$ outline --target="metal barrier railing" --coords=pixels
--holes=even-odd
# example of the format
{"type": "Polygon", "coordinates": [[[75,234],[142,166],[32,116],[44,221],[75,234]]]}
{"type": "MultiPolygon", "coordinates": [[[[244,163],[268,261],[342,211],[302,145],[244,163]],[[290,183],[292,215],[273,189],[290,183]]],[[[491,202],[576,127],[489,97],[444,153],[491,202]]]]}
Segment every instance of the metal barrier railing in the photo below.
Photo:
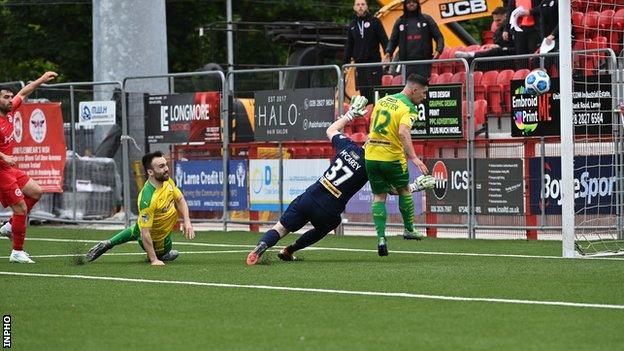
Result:
{"type": "MultiPolygon", "coordinates": [[[[216,76],[219,80],[221,85],[220,116],[223,128],[222,134],[223,138],[223,170],[225,175],[227,175],[229,155],[228,156],[229,131],[228,114],[229,110],[228,103],[228,87],[223,72],[217,71],[212,71],[208,72],[192,72],[128,77],[124,78],[122,85],[124,91],[129,82],[138,80],[167,79],[169,83],[168,92],[173,92],[176,78],[191,77],[207,77],[216,76]]],[[[130,204],[129,165],[129,153],[128,140],[132,138],[128,134],[128,114],[126,97],[124,93],[122,100],[122,136],[124,187],[124,204],[130,204]]],[[[228,182],[224,180],[223,189],[224,193],[223,216],[223,230],[227,230],[227,202],[228,182]]],[[[129,225],[129,219],[126,214],[125,224],[129,225]]],[[[128,213],[130,207],[126,207],[128,213]]]]}
{"type": "MultiPolygon", "coordinates": [[[[543,211],[536,218],[529,210],[528,190],[523,190],[524,202],[527,213],[516,217],[512,222],[499,223],[494,219],[476,212],[477,202],[475,171],[477,158],[490,158],[492,153],[499,155],[515,154],[526,163],[529,157],[539,154],[541,159],[540,177],[545,177],[544,160],[548,153],[557,153],[551,146],[553,139],[548,137],[515,139],[490,137],[480,138],[475,135],[475,70],[481,65],[502,63],[513,66],[517,62],[526,63],[533,59],[533,67],[542,66],[546,60],[558,58],[558,53],[540,55],[523,55],[473,58],[470,63],[464,59],[455,59],[356,64],[296,67],[281,67],[261,69],[237,70],[224,74],[220,72],[193,72],[133,77],[127,77],[121,82],[82,82],[47,85],[41,88],[54,89],[69,88],[71,113],[71,139],[75,141],[74,102],[75,89],[89,85],[115,85],[122,89],[122,124],[123,204],[126,209],[125,224],[129,224],[129,210],[132,206],[130,199],[130,178],[129,117],[127,96],[129,84],[142,80],[160,79],[166,81],[166,92],[174,92],[181,78],[205,79],[212,76],[218,81],[221,95],[220,112],[223,141],[221,145],[224,176],[227,177],[231,146],[229,137],[230,115],[230,98],[234,98],[238,91],[230,88],[227,82],[239,76],[261,74],[278,74],[281,83],[286,72],[325,70],[335,71],[338,109],[343,109],[345,91],[343,70],[349,68],[407,65],[455,64],[466,72],[465,93],[467,112],[465,138],[453,143],[454,152],[445,149],[444,142],[415,140],[425,145],[425,158],[442,158],[443,154],[459,158],[465,154],[467,174],[466,205],[467,213],[444,217],[442,221],[425,219],[425,223],[417,223],[418,227],[466,229],[470,238],[476,238],[477,231],[500,230],[512,230],[527,231],[527,238],[537,238],[537,231],[560,231],[561,227],[555,218],[553,225],[548,223],[552,219],[543,211]]],[[[612,112],[619,111],[617,104],[622,98],[622,85],[624,70],[618,69],[615,54],[609,49],[575,51],[576,55],[601,53],[603,60],[608,63],[601,73],[611,75],[613,84],[612,112]]],[[[245,220],[230,218],[228,206],[229,191],[228,182],[223,181],[223,207],[221,219],[204,219],[199,221],[221,223],[225,231],[229,224],[270,224],[274,221],[254,219],[245,220]]],[[[617,135],[616,153],[620,155],[618,170],[620,189],[624,186],[622,151],[624,147],[622,136],[617,135]]],[[[283,180],[284,166],[284,144],[276,141],[279,151],[279,177],[283,180]]],[[[624,222],[621,218],[624,201],[624,191],[619,191],[617,195],[620,233],[624,222]]],[[[348,221],[345,226],[374,226],[369,219],[348,221]]],[[[279,202],[280,212],[284,205],[283,188],[281,183],[279,202]]],[[[72,178],[75,204],[76,168],[74,163],[72,178]]],[[[389,223],[388,227],[400,227],[399,223],[389,223]]],[[[74,212],[72,222],[86,222],[77,219],[74,212]]],[[[594,226],[598,228],[611,228],[611,226],[594,226]]],[[[541,205],[544,206],[544,198],[540,197],[541,205]]],[[[72,142],[73,150],[76,142],[72,142]]]]}

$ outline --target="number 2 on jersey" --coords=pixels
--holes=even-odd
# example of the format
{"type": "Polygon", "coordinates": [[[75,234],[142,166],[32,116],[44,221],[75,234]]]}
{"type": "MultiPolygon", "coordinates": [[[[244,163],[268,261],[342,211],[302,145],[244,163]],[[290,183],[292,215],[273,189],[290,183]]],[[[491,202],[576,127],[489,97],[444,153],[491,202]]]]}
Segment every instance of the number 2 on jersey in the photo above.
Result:
{"type": "Polygon", "coordinates": [[[324,175],[327,180],[331,181],[334,186],[338,186],[344,182],[348,179],[353,175],[353,171],[346,165],[344,165],[342,159],[336,158],[334,164],[324,175]],[[334,180],[338,174],[339,169],[345,173],[337,179],[334,180]]]}
{"type": "Polygon", "coordinates": [[[384,135],[388,134],[387,133],[386,127],[390,124],[391,118],[390,114],[388,111],[379,109],[376,113],[373,120],[373,130],[378,133],[384,135]]]}

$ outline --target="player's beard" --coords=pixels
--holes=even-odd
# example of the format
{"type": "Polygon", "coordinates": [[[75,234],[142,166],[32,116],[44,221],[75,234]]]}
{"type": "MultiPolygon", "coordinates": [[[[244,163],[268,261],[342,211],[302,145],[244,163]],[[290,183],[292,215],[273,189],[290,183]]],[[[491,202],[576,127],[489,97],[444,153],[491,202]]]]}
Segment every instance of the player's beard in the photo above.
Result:
{"type": "Polygon", "coordinates": [[[161,182],[164,182],[168,180],[169,178],[169,177],[168,173],[159,173],[161,174],[156,173],[154,176],[155,179],[161,182]]]}
{"type": "Polygon", "coordinates": [[[11,105],[0,105],[0,114],[4,116],[10,112],[11,110],[11,105]]]}

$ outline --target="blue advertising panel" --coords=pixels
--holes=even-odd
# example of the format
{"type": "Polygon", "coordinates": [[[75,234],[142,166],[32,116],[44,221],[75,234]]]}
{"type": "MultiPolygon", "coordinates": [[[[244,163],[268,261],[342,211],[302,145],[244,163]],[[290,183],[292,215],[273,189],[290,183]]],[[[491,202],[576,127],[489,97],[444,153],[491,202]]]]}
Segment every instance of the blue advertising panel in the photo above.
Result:
{"type": "MultiPolygon", "coordinates": [[[[179,161],[175,162],[175,181],[177,186],[181,189],[191,211],[218,211],[223,209],[223,162],[219,160],[197,160],[195,161],[179,161]]],[[[233,210],[248,210],[247,185],[247,169],[246,160],[229,160],[228,184],[229,196],[228,209],[233,210]]]]}
{"type": "MultiPolygon", "coordinates": [[[[574,156],[574,186],[575,212],[581,214],[605,214],[616,213],[616,205],[615,198],[617,182],[614,170],[614,158],[611,154],[601,156],[574,156]]],[[[540,157],[529,159],[530,173],[530,199],[531,213],[536,214],[542,213],[542,205],[540,199],[541,185],[544,184],[544,208],[545,214],[562,214],[561,199],[561,157],[545,157],[544,171],[544,178],[540,181],[540,157]]]]}

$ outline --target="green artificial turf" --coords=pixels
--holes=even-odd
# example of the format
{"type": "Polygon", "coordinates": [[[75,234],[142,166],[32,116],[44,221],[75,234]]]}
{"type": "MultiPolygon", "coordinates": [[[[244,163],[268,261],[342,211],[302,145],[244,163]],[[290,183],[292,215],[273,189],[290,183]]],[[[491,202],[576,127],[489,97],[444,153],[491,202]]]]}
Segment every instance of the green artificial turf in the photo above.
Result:
{"type": "MultiPolygon", "coordinates": [[[[7,257],[11,249],[8,240],[0,240],[0,272],[16,272],[152,280],[156,282],[118,281],[0,274],[0,313],[12,315],[12,348],[19,350],[106,350],[114,349],[237,350],[608,350],[620,348],[623,343],[624,309],[470,301],[451,301],[424,297],[443,296],[624,305],[624,260],[560,259],[561,243],[548,241],[429,239],[419,242],[389,238],[390,256],[383,258],[377,257],[374,237],[327,237],[314,246],[324,250],[305,250],[299,253],[300,262],[280,262],[274,250],[268,251],[257,266],[249,267],[244,264],[247,253],[259,238],[259,234],[243,232],[200,232],[193,243],[233,245],[229,246],[189,245],[176,233],[173,247],[183,252],[179,259],[162,267],[150,267],[143,255],[104,255],[95,262],[81,265],[72,257],[36,257],[40,255],[61,255],[86,252],[94,243],[76,243],[68,240],[102,240],[115,232],[78,229],[30,227],[25,248],[38,263],[31,265],[10,264],[7,257]],[[364,293],[359,295],[325,291],[293,291],[258,288],[262,286],[319,289],[364,293]],[[420,294],[425,296],[374,296],[371,292],[420,294]],[[245,285],[229,287],[190,285],[185,282],[245,285]],[[456,255],[457,253],[493,254],[489,256],[456,255]],[[178,285],[166,284],[161,281],[183,282],[178,285]],[[40,241],[38,237],[65,241],[40,241]],[[215,253],[188,253],[208,250],[215,253]],[[346,251],[335,248],[360,250],[346,251]]],[[[110,253],[142,253],[136,242],[115,247],[110,253]]],[[[293,242],[296,235],[283,238],[278,247],[293,242]]]]}

